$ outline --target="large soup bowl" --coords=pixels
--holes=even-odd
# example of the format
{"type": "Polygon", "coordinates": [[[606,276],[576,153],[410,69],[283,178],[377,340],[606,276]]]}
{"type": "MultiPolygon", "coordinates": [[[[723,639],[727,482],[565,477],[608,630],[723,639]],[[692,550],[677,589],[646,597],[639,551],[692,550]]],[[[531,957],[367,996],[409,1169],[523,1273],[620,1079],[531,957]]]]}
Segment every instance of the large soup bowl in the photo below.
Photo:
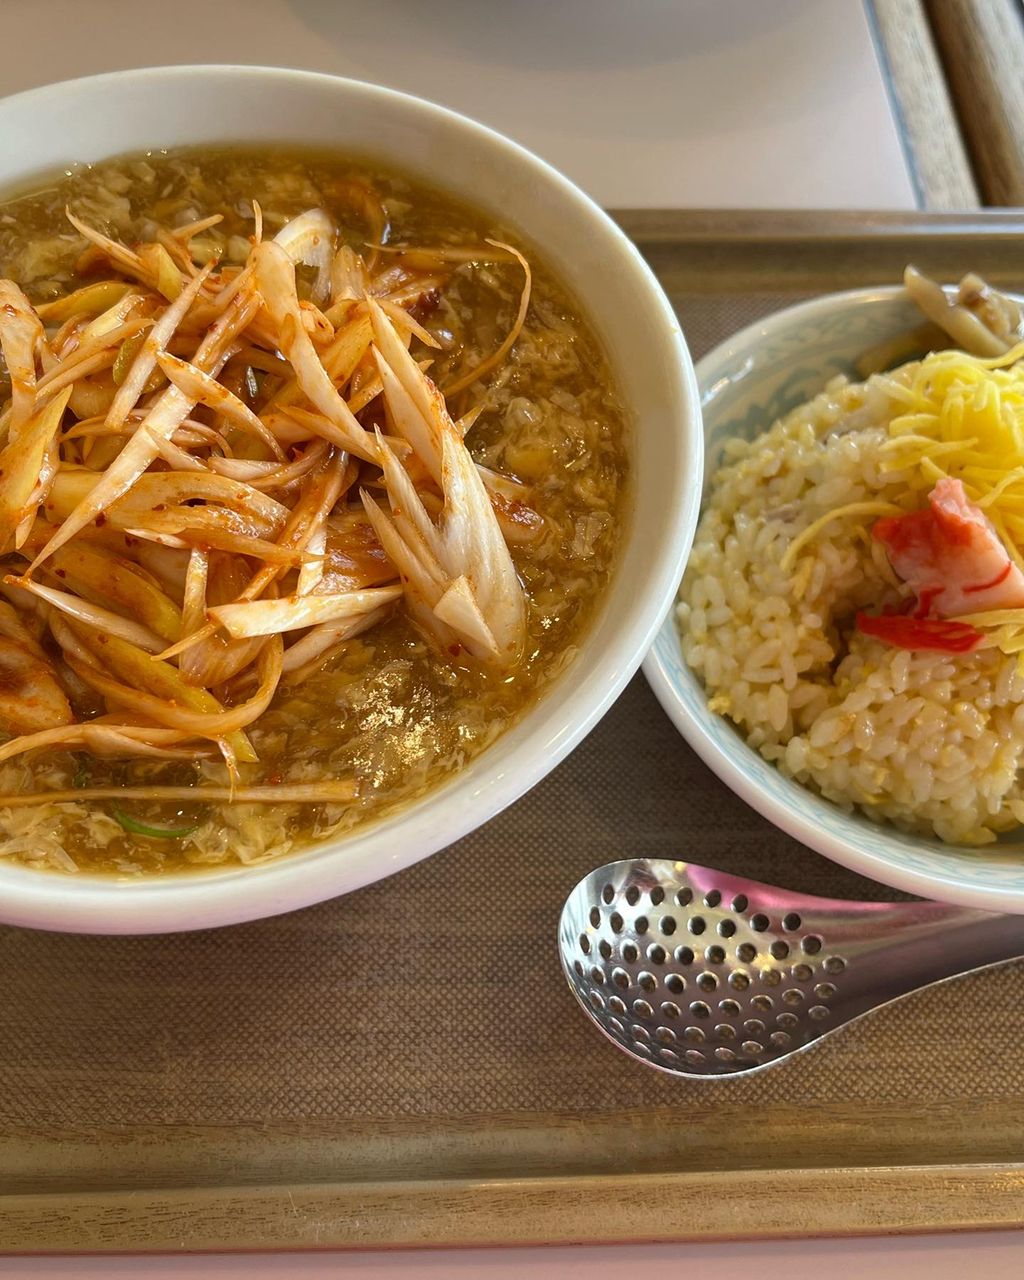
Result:
{"type": "MultiPolygon", "coordinates": [[[[672,609],[659,633],[643,668],[656,695],[690,746],[742,799],[784,831],[830,859],[879,882],[922,896],[980,909],[1024,914],[1024,832],[1013,833],[991,845],[976,847],[947,844],[933,836],[903,832],[888,824],[871,821],[860,812],[847,812],[777,770],[746,742],[731,722],[710,709],[704,685],[685,663],[672,609]]],[[[788,411],[814,397],[829,379],[842,372],[856,379],[857,360],[867,352],[904,337],[921,325],[923,317],[901,287],[880,287],[833,294],[780,311],[737,334],[704,357],[697,366],[704,421],[706,479],[716,471],[724,443],[731,437],[753,438],[788,411]]]]}
{"type": "Polygon", "coordinates": [[[636,670],[675,591],[695,525],[702,456],[699,409],[692,366],[673,311],[635,247],[591,200],[543,161],[491,130],[429,103],[378,87],[323,75],[268,68],[199,66],[128,71],[53,85],[0,100],[0,192],[15,190],[60,167],[151,149],[230,143],[298,144],[369,156],[464,198],[520,232],[576,299],[603,346],[625,402],[632,430],[629,501],[615,575],[574,660],[522,719],[454,778],[389,818],[266,864],[125,880],[86,873],[66,876],[0,861],[0,921],[54,930],[135,934],[201,928],[268,916],[341,895],[396,872],[436,852],[483,823],[539,782],[591,729],[636,670]]]}

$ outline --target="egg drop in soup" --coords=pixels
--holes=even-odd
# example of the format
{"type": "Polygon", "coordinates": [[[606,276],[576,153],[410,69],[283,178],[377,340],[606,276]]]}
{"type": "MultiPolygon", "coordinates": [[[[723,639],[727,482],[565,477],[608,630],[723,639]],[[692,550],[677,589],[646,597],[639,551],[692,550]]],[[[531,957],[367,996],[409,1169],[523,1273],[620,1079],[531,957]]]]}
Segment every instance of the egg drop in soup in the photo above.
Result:
{"type": "Polygon", "coordinates": [[[599,343],[549,265],[514,230],[438,191],[364,161],[311,153],[204,149],[132,157],[71,170],[0,203],[0,855],[43,869],[138,875],[275,858],[389,813],[445,782],[516,722],[573,659],[615,567],[628,473],[625,414],[599,343]]]}

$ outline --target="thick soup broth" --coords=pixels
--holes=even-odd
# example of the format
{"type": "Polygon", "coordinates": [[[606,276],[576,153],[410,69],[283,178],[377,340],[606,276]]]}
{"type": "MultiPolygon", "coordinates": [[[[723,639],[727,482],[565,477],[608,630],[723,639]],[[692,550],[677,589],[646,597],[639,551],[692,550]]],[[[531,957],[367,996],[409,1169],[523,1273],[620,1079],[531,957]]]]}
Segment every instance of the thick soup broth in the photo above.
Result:
{"type": "MultiPolygon", "coordinates": [[[[370,263],[369,274],[420,272],[423,289],[398,303],[438,343],[434,348],[413,334],[409,351],[445,396],[452,420],[476,413],[464,436],[473,461],[514,482],[514,495],[539,519],[506,540],[525,598],[525,641],[515,660],[502,666],[483,661],[458,644],[441,645],[400,597],[383,608],[377,622],[279,681],[268,707],[244,729],[257,760],[238,762],[236,781],[245,786],[311,784],[327,778],[353,779],[353,797],[314,803],[208,802],[201,789],[230,786],[229,767],[212,748],[194,758],[124,755],[59,744],[19,753],[0,764],[0,794],[38,794],[36,803],[0,808],[0,854],[54,870],[139,874],[273,858],[396,809],[449,778],[513,724],[572,659],[611,575],[621,530],[627,465],[623,412],[603,354],[554,272],[508,229],[445,195],[361,162],[289,151],[200,151],[124,159],[75,170],[0,205],[0,275],[16,282],[43,314],[48,342],[57,339],[44,307],[96,280],[126,279],[65,218],[65,206],[85,223],[126,247],[149,242],[215,214],[222,219],[184,240],[197,267],[216,259],[220,269],[245,263],[257,231],[253,202],[259,203],[265,239],[307,209],[325,209],[338,226],[339,242],[370,263]],[[475,379],[471,373],[497,351],[516,323],[525,273],[511,253],[488,249],[488,240],[509,244],[523,252],[533,273],[528,310],[512,349],[475,379]],[[42,792],[124,787],[126,796],[53,803],[42,792]],[[139,787],[193,787],[196,798],[146,799],[139,787]]],[[[115,701],[69,671],[42,619],[49,605],[15,592],[10,598],[24,613],[64,688],[76,723],[111,715],[115,701]]],[[[244,350],[224,366],[239,400],[262,411],[278,367],[269,353],[246,369],[244,350]]],[[[113,463],[124,442],[100,435],[86,450],[87,425],[58,446],[79,472],[113,463]]],[[[146,572],[184,570],[192,551],[169,539],[137,552],[146,572]]],[[[243,674],[210,688],[228,709],[252,697],[257,679],[243,674]]],[[[356,412],[363,428],[395,434],[379,394],[356,412]]],[[[191,412],[203,466],[208,460],[202,429],[219,430],[217,410],[200,402],[191,412]]],[[[337,507],[358,508],[363,485],[384,501],[366,465],[337,507]]],[[[60,431],[91,420],[101,433],[105,406],[99,391],[99,409],[65,416],[60,431]]],[[[7,545],[5,573],[23,575],[30,555],[7,545]]],[[[313,269],[297,267],[299,298],[311,297],[313,269]]],[[[149,467],[156,475],[175,466],[171,451],[149,467]]],[[[294,570],[267,594],[294,590],[294,570]]],[[[305,634],[300,627],[283,635],[284,652],[305,634]]],[[[437,518],[440,506],[424,481],[427,509],[437,518]]],[[[5,366],[0,404],[12,394],[5,366]]],[[[210,571],[226,551],[208,550],[210,571]]],[[[375,370],[366,364],[361,385],[368,386],[375,370]]],[[[159,374],[144,394],[160,395],[159,374]]],[[[284,448],[289,463],[305,444],[284,448]]],[[[235,457],[253,456],[236,440],[235,457]]],[[[61,585],[41,571],[39,582],[61,585]]]]}

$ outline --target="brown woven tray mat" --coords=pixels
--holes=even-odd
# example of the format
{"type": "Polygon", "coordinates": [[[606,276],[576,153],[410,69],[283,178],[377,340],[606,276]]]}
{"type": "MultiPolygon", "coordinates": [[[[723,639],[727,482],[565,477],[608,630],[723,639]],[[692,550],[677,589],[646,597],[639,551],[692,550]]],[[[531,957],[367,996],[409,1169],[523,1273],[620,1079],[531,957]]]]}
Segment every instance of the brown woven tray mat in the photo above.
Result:
{"type": "MultiPolygon", "coordinates": [[[[638,1067],[603,1041],[575,1007],[559,973],[554,937],[561,903],[579,877],[603,861],[634,854],[683,857],[813,892],[870,898],[898,896],[832,865],[779,832],[734,797],[685,746],[639,676],[588,740],[526,799],[448,851],[358,894],[267,922],[189,935],[133,938],[64,937],[7,928],[0,930],[0,1191],[58,1183],[75,1134],[153,1132],[184,1126],[197,1143],[204,1133],[243,1126],[271,1142],[286,1134],[382,1132],[408,1124],[437,1135],[491,1119],[527,1127],[556,1112],[592,1125],[641,1114],[672,1121],[674,1137],[659,1159],[716,1168],[713,1128],[725,1114],[741,1118],[732,1144],[749,1139],[749,1165],[774,1160],[755,1137],[767,1117],[842,1117],[851,1152],[893,1154],[880,1116],[927,1109],[937,1124],[920,1142],[936,1159],[968,1147],[979,1160],[1020,1151],[1024,966],[1009,966],[923,993],[842,1032],[814,1051],[772,1072],[713,1084],[678,1081],[638,1067]],[[974,1113],[1005,1118],[942,1146],[943,1127],[952,1135],[974,1113]],[[709,1141],[685,1141],[692,1126],[709,1141]]],[[[696,356],[738,327],[792,299],[770,296],[724,299],[692,296],[676,300],[696,356]]],[[[650,1167],[640,1147],[603,1155],[621,1168],[650,1167]]]]}

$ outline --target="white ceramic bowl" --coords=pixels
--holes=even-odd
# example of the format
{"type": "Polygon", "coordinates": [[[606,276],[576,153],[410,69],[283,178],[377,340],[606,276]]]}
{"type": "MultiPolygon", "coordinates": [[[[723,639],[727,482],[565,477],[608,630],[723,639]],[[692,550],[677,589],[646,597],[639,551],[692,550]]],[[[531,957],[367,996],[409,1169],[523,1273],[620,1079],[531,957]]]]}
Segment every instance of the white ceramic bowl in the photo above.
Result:
{"type": "MultiPolygon", "coordinates": [[[[1024,840],[1015,837],[984,848],[952,846],[933,838],[909,835],[843,811],[783,775],[745,742],[729,721],[708,710],[705,689],[684,662],[671,610],[643,667],[656,696],[688,742],[721,779],[758,812],[809,847],[872,879],[922,896],[995,911],[1024,913],[1024,840]]],[[[705,430],[705,480],[714,471],[724,441],[739,434],[751,438],[787,411],[813,397],[836,372],[855,376],[854,360],[865,351],[922,323],[920,314],[900,287],[836,293],[780,312],[740,332],[697,363],[705,430]]]]}
{"type": "Polygon", "coordinates": [[[65,877],[0,862],[0,920],[11,923],[65,931],[140,933],[202,928],[272,915],[351,891],[420,861],[483,823],[533,786],[563,758],[599,720],[638,666],[676,587],[695,526],[702,448],[696,386],[690,360],[673,311],[637,250],[601,210],[565,178],[515,143],[454,113],[390,90],[323,75],[267,68],[199,66],[123,72],[59,84],[0,100],[0,192],[71,161],[92,161],[132,151],[208,143],[296,143],[370,155],[459,195],[522,231],[577,299],[604,346],[633,422],[644,425],[632,438],[632,508],[615,578],[574,663],[523,720],[449,783],[388,820],[279,861],[253,867],[125,882],[83,874],[65,877]]]}

